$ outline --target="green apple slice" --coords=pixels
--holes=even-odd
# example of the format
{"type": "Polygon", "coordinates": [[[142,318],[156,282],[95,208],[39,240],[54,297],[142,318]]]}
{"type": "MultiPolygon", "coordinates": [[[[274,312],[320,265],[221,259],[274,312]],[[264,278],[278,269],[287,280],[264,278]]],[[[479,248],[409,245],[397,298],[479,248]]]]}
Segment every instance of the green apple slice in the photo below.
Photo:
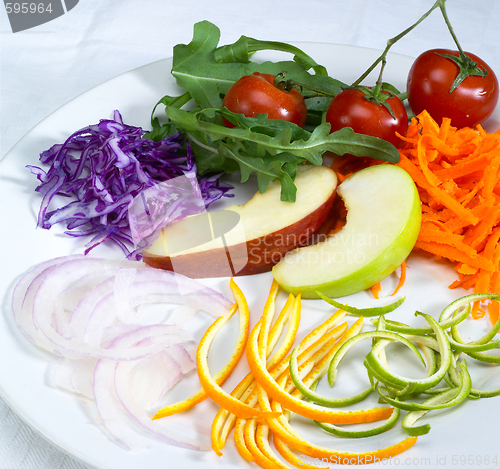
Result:
{"type": "Polygon", "coordinates": [[[301,293],[303,298],[318,298],[317,291],[331,298],[343,297],[366,289],[386,278],[391,273],[406,259],[414,246],[420,229],[421,219],[421,203],[415,184],[407,172],[398,166],[382,164],[364,169],[353,175],[339,185],[338,192],[345,204],[347,211],[346,225],[338,232],[316,244],[291,251],[272,269],[274,277],[283,289],[294,294],[301,293]]]}

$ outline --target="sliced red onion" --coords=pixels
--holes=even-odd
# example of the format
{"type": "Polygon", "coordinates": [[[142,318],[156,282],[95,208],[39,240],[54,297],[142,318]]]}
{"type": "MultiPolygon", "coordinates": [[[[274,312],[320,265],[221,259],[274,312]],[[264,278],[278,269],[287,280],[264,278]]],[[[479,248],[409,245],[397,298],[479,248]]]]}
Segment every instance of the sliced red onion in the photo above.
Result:
{"type": "MultiPolygon", "coordinates": [[[[209,445],[187,436],[180,434],[181,429],[177,428],[170,429],[166,427],[159,421],[153,421],[144,409],[137,405],[130,391],[129,380],[129,374],[135,364],[131,362],[121,362],[116,365],[115,372],[115,391],[121,405],[127,413],[140,427],[159,438],[163,440],[186,448],[198,450],[210,450],[209,445]]],[[[132,333],[118,337],[113,343],[109,346],[113,348],[117,347],[130,346],[136,338],[137,334],[132,333]]],[[[154,342],[156,338],[149,339],[154,342]]],[[[145,326],[146,328],[152,326],[145,326]]]]}
{"type": "Polygon", "coordinates": [[[72,375],[75,369],[76,365],[76,360],[71,360],[63,357],[59,360],[57,364],[54,368],[54,381],[58,386],[68,390],[74,393],[77,392],[72,383],[72,375]]]}
{"type": "MultiPolygon", "coordinates": [[[[11,305],[15,321],[17,325],[30,340],[36,343],[35,338],[38,334],[34,326],[32,316],[32,310],[33,298],[42,280],[47,273],[47,269],[67,261],[83,258],[83,254],[65,257],[55,258],[37,265],[24,274],[20,279],[14,288],[11,305]]],[[[51,351],[52,347],[49,342],[45,340],[46,347],[41,346],[51,351]]]]}
{"type": "Polygon", "coordinates": [[[168,352],[171,347],[151,357],[146,358],[137,362],[130,371],[129,383],[130,391],[138,405],[143,409],[150,409],[158,402],[168,389],[169,389],[182,379],[183,373],[179,365],[168,352]]]}
{"type": "Polygon", "coordinates": [[[184,346],[180,344],[172,345],[168,350],[172,358],[177,362],[181,369],[182,373],[186,373],[196,368],[196,363],[192,355],[188,352],[184,346]]]}
{"type": "MultiPolygon", "coordinates": [[[[51,275],[45,274],[33,299],[33,322],[36,328],[42,335],[56,346],[51,348],[54,352],[68,356],[75,354],[120,360],[131,360],[140,358],[159,352],[156,347],[136,348],[132,350],[117,351],[112,354],[95,344],[91,347],[66,338],[57,333],[53,326],[53,319],[55,298],[70,285],[83,275],[87,275],[98,270],[112,270],[117,267],[117,261],[104,262],[100,259],[85,258],[61,263],[50,268],[51,275]]],[[[204,309],[215,310],[225,302],[224,309],[219,309],[219,314],[224,314],[230,302],[206,287],[199,283],[175,273],[149,268],[145,268],[137,272],[138,278],[149,280],[145,285],[155,286],[155,279],[166,280],[157,284],[161,293],[171,293],[168,298],[175,302],[176,296],[186,302],[192,297],[205,296],[204,309]]],[[[101,334],[105,326],[112,324],[116,317],[114,308],[112,312],[102,303],[97,316],[99,320],[99,331],[91,330],[101,334]]],[[[96,314],[94,308],[86,324],[86,331],[92,323],[91,317],[96,314]]],[[[137,264],[133,261],[118,261],[128,267],[137,264]]],[[[155,292],[153,287],[149,293],[155,292]]]]}
{"type": "Polygon", "coordinates": [[[232,303],[223,296],[198,282],[175,273],[154,269],[134,261],[114,261],[78,256],[69,256],[48,261],[34,268],[21,277],[13,292],[12,306],[16,322],[24,333],[37,345],[63,357],[55,368],[55,381],[59,386],[77,394],[94,398],[98,412],[109,434],[120,444],[131,449],[143,447],[147,441],[134,428],[145,430],[167,442],[193,449],[208,449],[207,445],[187,435],[179,428],[166,428],[163,421],[152,421],[146,408],[153,408],[168,389],[181,379],[183,374],[196,369],[193,357],[184,346],[194,344],[192,333],[178,326],[197,312],[203,310],[215,316],[226,314],[232,303]],[[179,305],[168,319],[171,323],[146,324],[148,312],[145,306],[158,303],[179,305]],[[180,312],[187,313],[187,319],[180,320],[180,312]]]}
{"type": "MultiPolygon", "coordinates": [[[[126,417],[115,404],[115,393],[121,408],[127,413],[129,418],[142,429],[167,442],[190,449],[203,450],[208,450],[209,446],[191,437],[181,435],[178,428],[169,429],[157,421],[153,421],[145,409],[137,404],[130,390],[129,373],[137,366],[137,362],[126,362],[129,366],[120,368],[120,363],[126,363],[100,359],[97,363],[94,371],[93,384],[94,396],[99,414],[105,427],[117,442],[131,449],[137,449],[139,446],[129,425],[124,425],[127,421],[126,417]]],[[[168,326],[155,325],[151,326],[143,326],[136,330],[121,335],[111,342],[108,349],[122,349],[142,345],[146,342],[153,344],[161,340],[161,328],[168,334],[168,326]]],[[[168,346],[165,351],[168,353],[168,346]]]]}
{"type": "Polygon", "coordinates": [[[94,370],[93,379],[93,392],[96,405],[103,424],[112,438],[118,443],[127,449],[136,450],[143,448],[147,445],[147,440],[138,434],[132,427],[127,417],[117,405],[111,391],[111,386],[114,385],[114,375],[116,366],[118,362],[109,360],[98,360],[94,370]]]}
{"type": "Polygon", "coordinates": [[[79,395],[94,399],[93,398],[93,373],[98,360],[93,357],[89,357],[78,359],[70,359],[63,357],[59,361],[55,368],[54,375],[55,383],[59,386],[79,395]]]}

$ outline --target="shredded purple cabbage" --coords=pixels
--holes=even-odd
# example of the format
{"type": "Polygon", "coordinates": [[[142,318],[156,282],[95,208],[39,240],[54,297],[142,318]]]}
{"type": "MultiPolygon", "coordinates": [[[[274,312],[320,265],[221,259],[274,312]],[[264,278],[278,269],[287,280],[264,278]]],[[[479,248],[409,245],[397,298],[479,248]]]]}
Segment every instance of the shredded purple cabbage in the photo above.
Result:
{"type": "MultiPolygon", "coordinates": [[[[48,229],[57,223],[66,223],[68,235],[75,237],[93,236],[86,246],[85,254],[103,242],[114,242],[121,248],[129,259],[138,259],[142,258],[141,249],[135,249],[128,218],[128,207],[136,195],[158,183],[184,175],[193,178],[197,175],[194,157],[188,144],[184,149],[182,135],[178,134],[157,142],[142,138],[145,132],[142,128],[125,125],[119,112],[115,111],[113,120],[102,120],[97,124],[86,127],[74,133],[62,144],[57,144],[40,154],[40,163],[51,166],[47,171],[35,166],[27,166],[41,183],[35,190],[43,195],[38,217],[37,227],[48,229]],[[59,208],[49,211],[49,206],[55,195],[76,199],[59,208]]],[[[206,207],[223,196],[233,196],[227,192],[233,187],[219,182],[220,174],[196,178],[206,207]]]]}

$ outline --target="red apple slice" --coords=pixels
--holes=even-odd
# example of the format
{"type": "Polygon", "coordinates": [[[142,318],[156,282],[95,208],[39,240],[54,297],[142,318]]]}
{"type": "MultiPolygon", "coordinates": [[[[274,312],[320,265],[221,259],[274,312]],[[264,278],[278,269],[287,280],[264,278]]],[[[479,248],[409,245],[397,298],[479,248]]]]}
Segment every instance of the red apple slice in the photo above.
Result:
{"type": "Polygon", "coordinates": [[[336,173],[326,166],[300,165],[298,169],[295,184],[297,188],[297,197],[295,203],[280,201],[280,182],[273,182],[264,194],[256,193],[249,201],[242,205],[232,205],[220,211],[191,216],[167,226],[149,249],[143,251],[144,262],[153,267],[178,272],[193,278],[201,278],[248,275],[270,271],[288,251],[315,242],[328,218],[335,196],[337,181],[336,173]]]}

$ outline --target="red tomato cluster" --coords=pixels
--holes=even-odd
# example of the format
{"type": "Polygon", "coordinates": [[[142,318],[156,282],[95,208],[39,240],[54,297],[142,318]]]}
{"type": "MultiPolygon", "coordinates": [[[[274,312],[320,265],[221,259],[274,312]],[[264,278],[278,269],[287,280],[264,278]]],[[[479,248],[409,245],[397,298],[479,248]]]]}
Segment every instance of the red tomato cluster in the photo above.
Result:
{"type": "MultiPolygon", "coordinates": [[[[467,53],[469,63],[476,63],[485,76],[478,76],[473,72],[467,76],[452,90],[452,86],[460,71],[459,65],[445,55],[460,56],[459,52],[441,49],[425,51],[415,61],[409,73],[407,84],[408,102],[414,114],[418,114],[425,109],[439,124],[444,116],[450,118],[454,127],[472,127],[483,122],[491,115],[497,104],[499,96],[499,84],[494,72],[488,65],[477,56],[467,53]]],[[[355,132],[381,138],[399,147],[401,140],[396,134],[405,135],[408,127],[408,114],[402,102],[396,95],[385,98],[385,106],[376,98],[357,88],[347,88],[337,95],[331,101],[326,114],[326,120],[331,126],[331,133],[345,127],[351,127],[355,132]]],[[[251,117],[264,113],[271,119],[282,119],[304,127],[307,117],[307,109],[304,97],[296,88],[286,91],[275,86],[273,75],[256,72],[252,75],[244,76],[229,89],[223,101],[223,106],[232,112],[251,117]]],[[[226,127],[235,126],[224,119],[226,127]]]]}

